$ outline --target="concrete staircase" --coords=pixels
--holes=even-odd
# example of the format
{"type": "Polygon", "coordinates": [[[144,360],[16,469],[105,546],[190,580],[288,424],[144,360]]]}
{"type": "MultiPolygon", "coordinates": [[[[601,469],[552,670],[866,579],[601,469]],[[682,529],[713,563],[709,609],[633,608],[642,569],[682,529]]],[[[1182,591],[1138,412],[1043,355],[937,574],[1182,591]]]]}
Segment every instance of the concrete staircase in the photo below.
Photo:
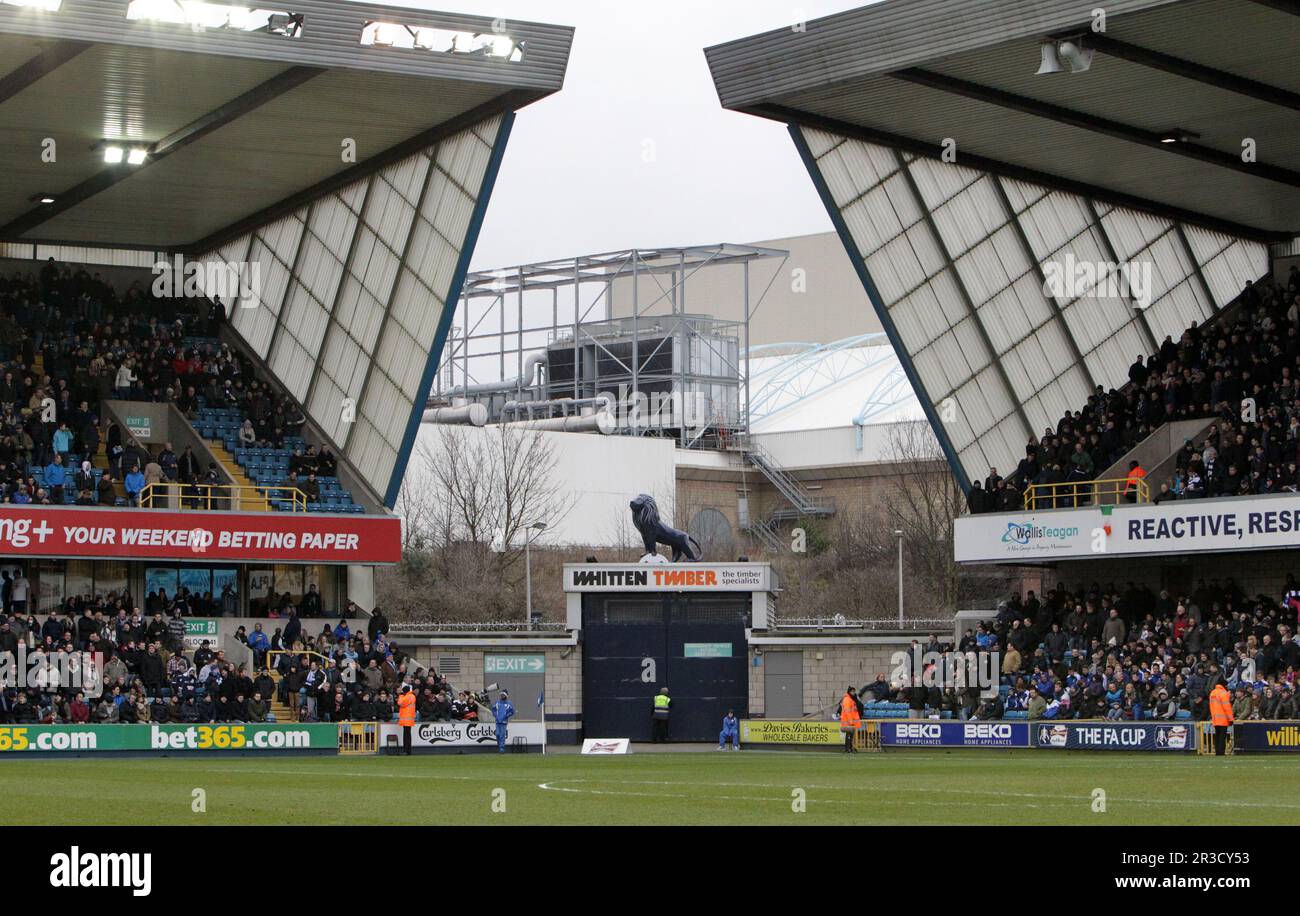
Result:
{"type": "Polygon", "coordinates": [[[258,512],[274,511],[263,490],[254,490],[255,485],[251,479],[246,476],[232,454],[227,451],[220,440],[208,439],[206,443],[213,456],[237,486],[249,488],[241,492],[237,501],[231,500],[231,508],[239,511],[258,512]],[[255,497],[254,492],[261,494],[255,497]]]}
{"type": "Polygon", "coordinates": [[[274,669],[269,672],[272,680],[276,683],[276,687],[268,701],[270,711],[275,717],[277,722],[298,722],[296,702],[292,707],[279,701],[278,694],[278,687],[281,677],[274,669]]]}
{"type": "MultiPolygon", "coordinates": [[[[1152,500],[1158,494],[1161,484],[1170,481],[1176,466],[1177,454],[1186,439],[1190,439],[1194,442],[1201,442],[1217,422],[1213,418],[1176,421],[1164,424],[1099,475],[1096,479],[1118,479],[1127,477],[1130,460],[1137,460],[1147,473],[1146,479],[1152,500]]],[[[1102,504],[1117,502],[1117,495],[1103,495],[1098,502],[1102,504]]]]}

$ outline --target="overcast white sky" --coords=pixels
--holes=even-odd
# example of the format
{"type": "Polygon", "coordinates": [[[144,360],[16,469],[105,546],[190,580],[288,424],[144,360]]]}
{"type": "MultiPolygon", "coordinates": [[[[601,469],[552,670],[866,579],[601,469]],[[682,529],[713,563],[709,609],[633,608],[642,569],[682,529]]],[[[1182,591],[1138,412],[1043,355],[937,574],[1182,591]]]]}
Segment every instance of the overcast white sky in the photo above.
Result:
{"type": "Polygon", "coordinates": [[[472,264],[475,270],[627,248],[750,241],[831,230],[830,223],[783,125],[721,109],[702,50],[711,45],[864,5],[865,0],[519,0],[388,0],[395,5],[571,25],[576,31],[564,89],[520,111],[472,264]]]}

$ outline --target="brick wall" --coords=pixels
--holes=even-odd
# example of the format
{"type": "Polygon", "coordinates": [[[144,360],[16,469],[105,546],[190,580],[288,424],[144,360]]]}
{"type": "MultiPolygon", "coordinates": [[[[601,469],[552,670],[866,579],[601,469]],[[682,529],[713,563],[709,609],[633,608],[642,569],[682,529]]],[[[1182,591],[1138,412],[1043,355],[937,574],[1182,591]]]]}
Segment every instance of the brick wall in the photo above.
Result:
{"type": "Polygon", "coordinates": [[[754,658],[758,652],[801,652],[803,656],[803,715],[809,715],[836,704],[850,685],[860,688],[874,680],[879,672],[888,678],[895,667],[892,658],[895,652],[904,651],[910,646],[910,639],[894,637],[858,637],[853,639],[829,637],[815,645],[797,643],[752,645],[749,650],[749,712],[751,717],[764,717],[764,666],[754,667],[754,658]]]}

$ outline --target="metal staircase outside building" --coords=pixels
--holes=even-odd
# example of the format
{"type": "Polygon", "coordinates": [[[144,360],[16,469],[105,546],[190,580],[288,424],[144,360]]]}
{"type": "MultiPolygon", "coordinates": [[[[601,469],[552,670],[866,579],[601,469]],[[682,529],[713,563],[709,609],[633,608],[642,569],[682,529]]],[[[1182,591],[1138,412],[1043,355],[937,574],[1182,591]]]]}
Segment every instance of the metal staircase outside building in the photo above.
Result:
{"type": "Polygon", "coordinates": [[[761,448],[750,434],[735,436],[731,443],[732,450],[739,452],[745,461],[759,471],[786,501],[786,505],[778,507],[764,519],[751,517],[744,529],[768,552],[777,553],[789,546],[777,530],[779,523],[810,517],[828,517],[835,513],[833,500],[812,494],[801,482],[783,470],[770,454],[761,448]]]}
{"type": "Polygon", "coordinates": [[[786,500],[789,506],[778,509],[772,516],[772,521],[782,521],[805,517],[826,517],[834,514],[834,502],[826,497],[815,496],[799,481],[784,471],[780,466],[757,442],[752,435],[747,434],[735,437],[736,447],[748,462],[760,472],[786,500]]]}

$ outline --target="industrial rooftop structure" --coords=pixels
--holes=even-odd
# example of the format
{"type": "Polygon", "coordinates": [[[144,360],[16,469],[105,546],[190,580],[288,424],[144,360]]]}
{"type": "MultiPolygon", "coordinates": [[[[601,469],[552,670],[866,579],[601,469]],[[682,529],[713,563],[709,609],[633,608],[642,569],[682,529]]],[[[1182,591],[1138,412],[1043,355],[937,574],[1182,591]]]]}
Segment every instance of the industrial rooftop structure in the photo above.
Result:
{"type": "Polygon", "coordinates": [[[988,0],[956,7],[941,0],[888,0],[879,4],[717,46],[706,51],[723,106],[785,122],[952,466],[964,485],[991,466],[1014,467],[1027,439],[1083,405],[1095,386],[1119,387],[1133,358],[1211,316],[1269,268],[1269,244],[1287,245],[1300,227],[1299,71],[1293,66],[1300,8],[1287,0],[1121,0],[1101,10],[1069,0],[988,0]],[[1052,285],[1061,268],[1081,263],[1110,267],[1084,284],[1052,285]]]}
{"type": "Polygon", "coordinates": [[[316,434],[350,464],[379,501],[393,505],[451,318],[459,293],[517,109],[562,88],[572,36],[571,28],[336,0],[268,1],[269,10],[219,2],[179,4],[166,0],[64,0],[0,6],[0,228],[0,256],[147,268],[173,252],[209,262],[254,265],[259,282],[249,295],[219,296],[242,343],[303,407],[316,434]]]}

